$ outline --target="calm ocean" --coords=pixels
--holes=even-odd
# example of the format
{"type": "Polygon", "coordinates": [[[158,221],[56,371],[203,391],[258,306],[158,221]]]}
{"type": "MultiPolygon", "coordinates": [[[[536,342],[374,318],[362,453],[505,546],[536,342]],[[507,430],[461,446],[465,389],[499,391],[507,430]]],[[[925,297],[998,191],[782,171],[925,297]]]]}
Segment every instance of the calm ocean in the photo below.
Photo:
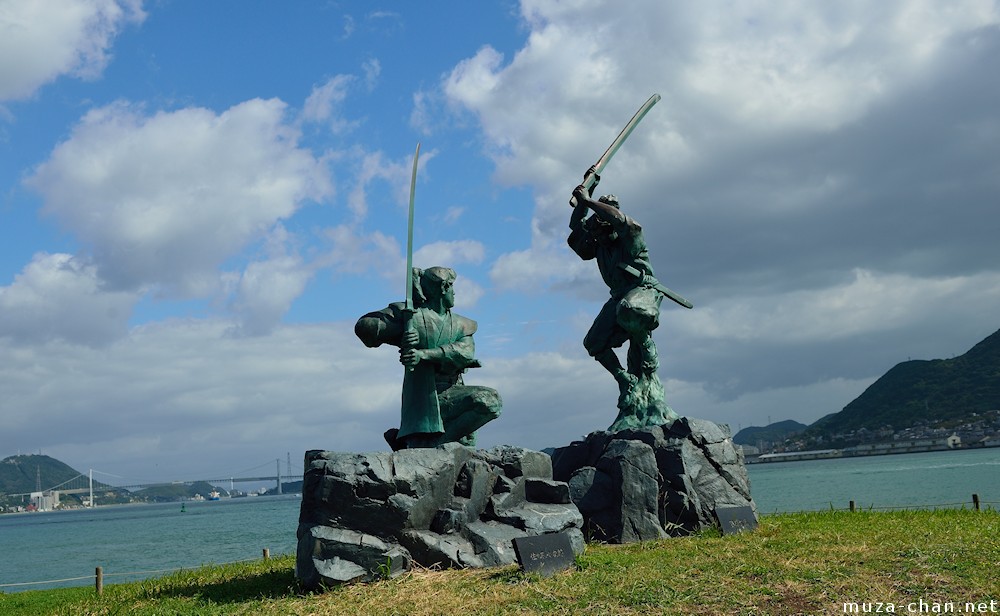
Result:
{"type": "MultiPolygon", "coordinates": [[[[0,515],[0,593],[53,587],[92,585],[95,566],[103,567],[106,585],[165,574],[169,570],[260,558],[264,547],[273,555],[293,553],[300,500],[293,495],[185,503],[183,514],[180,503],[112,506],[88,510],[0,515]],[[83,578],[28,586],[10,584],[83,578]]],[[[834,509],[846,509],[853,499],[859,508],[971,506],[971,494],[978,493],[984,506],[1000,507],[1000,448],[749,465],[753,496],[761,513],[834,509]]]]}
{"type": "Polygon", "coordinates": [[[931,508],[943,506],[972,506],[972,494],[978,494],[982,504],[1000,508],[1000,448],[948,451],[793,462],[764,463],[748,465],[752,494],[760,513],[821,510],[830,508],[847,509],[852,499],[858,508],[931,508]]]}
{"type": "Polygon", "coordinates": [[[294,552],[300,500],[297,496],[262,496],[258,497],[193,502],[175,503],[107,506],[91,509],[0,515],[0,593],[65,586],[93,585],[96,565],[103,567],[106,585],[162,575],[170,570],[262,558],[262,549],[267,548],[272,556],[294,552]],[[4,586],[11,584],[82,577],[87,579],[28,586],[4,586]],[[119,574],[151,571],[163,572],[128,575],[119,574]]]}

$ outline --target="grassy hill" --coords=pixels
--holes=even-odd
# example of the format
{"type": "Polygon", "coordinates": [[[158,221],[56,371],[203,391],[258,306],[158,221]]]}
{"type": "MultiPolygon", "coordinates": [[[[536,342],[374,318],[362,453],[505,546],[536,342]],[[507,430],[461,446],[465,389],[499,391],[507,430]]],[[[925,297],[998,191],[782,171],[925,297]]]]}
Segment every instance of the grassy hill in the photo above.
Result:
{"type": "Polygon", "coordinates": [[[997,331],[960,356],[951,359],[921,360],[908,361],[896,365],[841,411],[823,418],[810,426],[803,436],[808,438],[821,435],[828,437],[861,429],[876,430],[887,426],[897,430],[923,423],[936,423],[946,420],[954,420],[1000,408],[1000,331],[997,331]]]}
{"type": "Polygon", "coordinates": [[[47,489],[76,477],[82,473],[62,462],[46,455],[34,455],[30,454],[11,456],[0,461],[0,494],[30,493],[35,492],[40,477],[41,489],[47,489]]]}

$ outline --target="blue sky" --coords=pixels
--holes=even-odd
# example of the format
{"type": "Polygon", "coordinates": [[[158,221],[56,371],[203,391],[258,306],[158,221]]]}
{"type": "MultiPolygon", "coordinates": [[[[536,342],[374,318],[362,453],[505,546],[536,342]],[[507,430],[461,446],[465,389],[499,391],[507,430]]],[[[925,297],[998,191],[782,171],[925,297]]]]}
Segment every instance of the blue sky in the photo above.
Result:
{"type": "Polygon", "coordinates": [[[358,316],[402,297],[408,179],[414,147],[423,147],[416,196],[416,265],[448,265],[459,271],[457,311],[480,322],[476,351],[485,365],[466,380],[498,388],[505,401],[504,415],[480,433],[480,445],[559,446],[612,423],[617,392],[613,380],[584,352],[581,341],[606,294],[594,264],[579,261],[565,245],[571,191],[642,102],[655,92],[663,96],[605,171],[599,191],[617,194],[624,210],[643,225],[659,279],[695,303],[692,311],[665,304],[656,336],[669,403],[680,413],[743,427],[791,418],[808,423],[840,409],[898,361],[956,356],[999,328],[1000,83],[994,77],[1000,49],[1000,8],[996,1],[754,2],[573,1],[297,3],[110,0],[0,0],[0,432],[0,456],[41,451],[72,464],[149,481],[237,471],[311,449],[384,450],[381,433],[398,422],[400,368],[392,348],[366,349],[352,334],[358,316]]]}

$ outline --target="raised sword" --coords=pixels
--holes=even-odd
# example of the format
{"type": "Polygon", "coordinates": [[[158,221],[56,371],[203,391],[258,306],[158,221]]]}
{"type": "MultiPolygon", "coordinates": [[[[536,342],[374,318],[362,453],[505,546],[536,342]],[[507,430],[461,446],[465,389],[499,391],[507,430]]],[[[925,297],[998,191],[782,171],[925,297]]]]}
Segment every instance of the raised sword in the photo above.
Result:
{"type": "MultiPolygon", "coordinates": [[[[412,318],[415,312],[413,304],[413,242],[414,220],[415,185],[416,181],[420,148],[420,144],[418,141],[413,160],[409,196],[406,258],[404,311],[405,315],[404,335],[411,331],[415,331],[415,325],[412,318]]],[[[413,366],[408,366],[407,371],[413,371],[413,366]]]]}
{"type": "MultiPolygon", "coordinates": [[[[599,159],[588,171],[585,175],[583,186],[589,191],[596,181],[598,177],[614,155],[633,131],[638,124],[649,111],[662,97],[658,94],[653,94],[638,110],[599,159]]],[[[577,199],[573,198],[569,201],[571,206],[575,207],[577,199]]]]}

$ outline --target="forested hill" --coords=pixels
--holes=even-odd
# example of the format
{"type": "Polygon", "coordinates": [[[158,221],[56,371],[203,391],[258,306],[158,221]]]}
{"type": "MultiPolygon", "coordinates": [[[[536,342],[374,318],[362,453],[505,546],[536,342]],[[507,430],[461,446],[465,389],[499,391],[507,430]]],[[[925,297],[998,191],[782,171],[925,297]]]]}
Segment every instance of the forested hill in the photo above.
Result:
{"type": "Polygon", "coordinates": [[[803,436],[831,436],[861,429],[876,430],[886,426],[899,430],[921,422],[937,423],[943,420],[966,418],[972,414],[1000,408],[1000,331],[996,331],[960,357],[949,359],[907,361],[896,365],[841,411],[823,418],[810,426],[803,436]]]}
{"type": "Polygon", "coordinates": [[[46,490],[78,476],[80,472],[58,460],[45,455],[18,455],[8,457],[0,461],[0,494],[7,494],[30,493],[36,491],[39,478],[41,483],[41,489],[46,490]]]}
{"type": "Polygon", "coordinates": [[[776,442],[781,442],[801,432],[807,428],[805,424],[792,420],[786,420],[770,424],[767,426],[753,426],[741,429],[733,438],[733,441],[738,444],[755,446],[760,441],[775,443],[776,442]]]}

